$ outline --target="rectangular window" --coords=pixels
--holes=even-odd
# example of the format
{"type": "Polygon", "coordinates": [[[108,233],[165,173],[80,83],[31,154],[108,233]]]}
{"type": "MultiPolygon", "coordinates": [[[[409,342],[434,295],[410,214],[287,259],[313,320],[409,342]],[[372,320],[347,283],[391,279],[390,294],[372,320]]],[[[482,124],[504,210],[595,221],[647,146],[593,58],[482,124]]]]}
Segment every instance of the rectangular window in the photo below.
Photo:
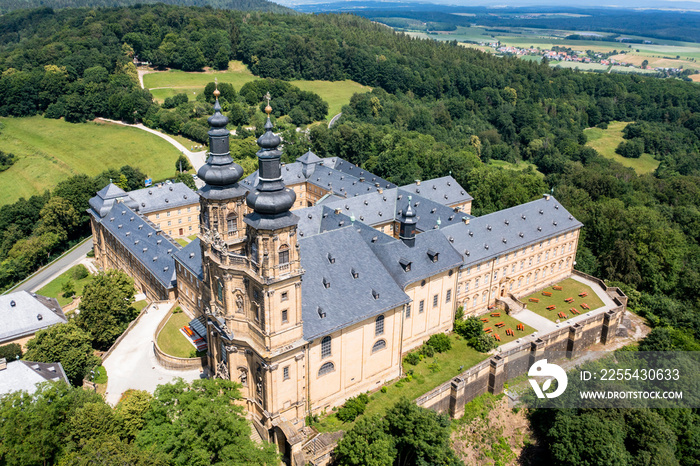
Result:
{"type": "Polygon", "coordinates": [[[479,272],[481,268],[481,264],[478,264],[477,267],[477,272],[479,272]]]}
{"type": "Polygon", "coordinates": [[[498,279],[498,271],[495,271],[494,273],[494,277],[493,279],[494,281],[498,279]]]}
{"type": "Polygon", "coordinates": [[[411,304],[407,304],[406,307],[406,315],[405,313],[406,318],[410,318],[411,316],[411,304]]]}
{"type": "Polygon", "coordinates": [[[478,288],[479,286],[479,278],[476,278],[475,281],[475,288],[478,288]]]}
{"type": "Polygon", "coordinates": [[[283,368],[283,380],[287,380],[290,378],[289,373],[289,366],[283,368]]]}
{"type": "Polygon", "coordinates": [[[437,307],[438,306],[439,296],[438,294],[435,294],[433,298],[433,308],[437,307]]]}
{"type": "Polygon", "coordinates": [[[193,227],[191,226],[189,226],[189,231],[192,231],[193,229],[193,227]]]}
{"type": "Polygon", "coordinates": [[[446,301],[444,302],[449,303],[451,301],[451,297],[452,291],[450,288],[446,293],[446,301]]]}
{"type": "Polygon", "coordinates": [[[419,314],[424,312],[424,300],[421,300],[419,304],[419,314]]]}
{"type": "Polygon", "coordinates": [[[572,251],[572,247],[573,243],[569,243],[569,252],[572,251]]]}
{"type": "Polygon", "coordinates": [[[500,257],[497,257],[496,262],[496,264],[499,264],[500,262],[500,257]]]}
{"type": "Polygon", "coordinates": [[[156,212],[155,218],[158,219],[159,219],[159,215],[161,214],[157,213],[156,212]]]}
{"type": "Polygon", "coordinates": [[[470,281],[466,283],[465,288],[465,293],[469,291],[470,281]]]}
{"type": "Polygon", "coordinates": [[[515,273],[516,269],[516,265],[515,262],[512,266],[512,268],[511,272],[514,273],[515,273]]]}
{"type": "Polygon", "coordinates": [[[471,267],[468,267],[466,271],[467,275],[469,275],[471,270],[471,267]]]}
{"type": "Polygon", "coordinates": [[[188,216],[187,221],[190,222],[191,222],[191,216],[188,216]]]}
{"type": "Polygon", "coordinates": [[[171,214],[171,212],[169,211],[165,214],[169,217],[171,214]]]}
{"type": "Polygon", "coordinates": [[[191,210],[191,207],[188,207],[187,210],[188,214],[191,210]]]}
{"type": "Polygon", "coordinates": [[[168,221],[168,226],[171,226],[171,221],[168,221]]]}
{"type": "Polygon", "coordinates": [[[182,219],[180,217],[178,220],[178,224],[181,224],[182,223],[182,219]]]}
{"type": "Polygon", "coordinates": [[[286,291],[281,293],[281,301],[287,301],[288,299],[288,292],[286,291]]]}
{"type": "Polygon", "coordinates": [[[178,209],[178,215],[182,214],[181,213],[181,209],[178,209]]]}
{"type": "Polygon", "coordinates": [[[461,289],[461,284],[458,284],[457,287],[456,291],[456,295],[459,296],[461,289]]]}
{"type": "Polygon", "coordinates": [[[282,323],[288,323],[288,310],[283,310],[282,313],[282,323]]]}
{"type": "Polygon", "coordinates": [[[520,270],[522,271],[524,268],[525,262],[523,259],[521,262],[520,270]]]}

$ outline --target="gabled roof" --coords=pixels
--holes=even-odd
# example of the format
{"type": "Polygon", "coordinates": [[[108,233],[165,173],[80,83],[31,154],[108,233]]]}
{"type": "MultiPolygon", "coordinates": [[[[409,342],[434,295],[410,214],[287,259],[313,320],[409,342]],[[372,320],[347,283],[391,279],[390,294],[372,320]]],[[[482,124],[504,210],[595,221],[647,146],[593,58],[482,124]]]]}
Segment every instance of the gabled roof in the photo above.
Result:
{"type": "Polygon", "coordinates": [[[196,238],[182,249],[176,252],[174,255],[175,260],[179,262],[200,280],[204,279],[202,263],[201,244],[200,239],[196,238]]]}
{"type": "Polygon", "coordinates": [[[302,310],[304,338],[309,340],[332,333],[337,330],[378,315],[408,302],[409,298],[397,285],[379,261],[361,235],[352,227],[344,227],[339,229],[299,239],[301,264],[305,271],[302,284],[302,310]]]}
{"type": "Polygon", "coordinates": [[[179,245],[171,242],[165,237],[158,234],[158,230],[155,229],[141,217],[123,204],[116,204],[102,220],[102,224],[113,236],[117,240],[167,289],[174,288],[176,279],[173,254],[180,249],[179,245]]]}
{"type": "Polygon", "coordinates": [[[156,186],[131,191],[127,194],[137,203],[139,212],[143,214],[168,209],[196,204],[200,202],[197,194],[183,183],[179,182],[170,184],[160,184],[156,186]]]}
{"type": "Polygon", "coordinates": [[[398,239],[388,243],[370,245],[373,251],[396,283],[404,289],[407,285],[462,265],[462,259],[439,230],[432,230],[416,235],[414,247],[409,247],[398,239]],[[409,270],[401,262],[411,263],[409,270]]]}
{"type": "Polygon", "coordinates": [[[0,339],[0,343],[33,334],[38,331],[67,321],[57,300],[33,294],[26,291],[20,291],[0,296],[0,339]]]}
{"type": "Polygon", "coordinates": [[[301,209],[295,211],[299,216],[298,233],[300,238],[307,237],[333,230],[352,226],[368,244],[377,243],[379,244],[396,240],[392,237],[379,231],[356,219],[353,222],[352,217],[342,212],[336,213],[338,211],[322,205],[317,206],[301,209]]]}
{"type": "Polygon", "coordinates": [[[581,227],[582,223],[575,219],[552,195],[527,203],[479,217],[470,218],[469,224],[459,223],[439,230],[463,257],[465,265],[480,263],[490,258],[511,252],[523,247],[581,227]]]}
{"type": "Polygon", "coordinates": [[[473,197],[451,176],[446,176],[440,178],[414,183],[401,187],[401,189],[407,191],[413,195],[419,195],[432,201],[443,204],[452,205],[473,200],[473,197]]]}
{"type": "Polygon", "coordinates": [[[48,381],[57,381],[61,380],[70,385],[61,363],[43,363],[20,360],[18,361],[8,361],[6,370],[0,370],[0,396],[15,391],[24,391],[30,393],[35,393],[37,384],[48,381]]]}
{"type": "Polygon", "coordinates": [[[396,188],[396,185],[372,173],[349,162],[339,157],[323,158],[323,166],[327,168],[331,168],[347,175],[350,175],[356,178],[364,178],[366,182],[373,184],[378,183],[382,189],[396,188]]]}

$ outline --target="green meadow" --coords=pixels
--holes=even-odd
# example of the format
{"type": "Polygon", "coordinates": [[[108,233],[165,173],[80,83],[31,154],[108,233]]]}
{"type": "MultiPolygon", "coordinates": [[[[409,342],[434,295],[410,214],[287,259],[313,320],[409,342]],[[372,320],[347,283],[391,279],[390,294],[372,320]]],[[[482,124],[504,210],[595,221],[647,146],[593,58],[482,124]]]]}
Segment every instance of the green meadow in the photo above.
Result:
{"type": "Polygon", "coordinates": [[[585,129],[584,132],[588,139],[586,145],[593,148],[604,157],[612,159],[627,167],[633,168],[639,174],[652,173],[658,166],[660,162],[647,153],[643,153],[641,157],[636,159],[623,157],[615,152],[618,145],[623,141],[622,130],[627,126],[628,122],[611,122],[605,130],[596,127],[585,129]]]}
{"type": "Polygon", "coordinates": [[[0,205],[12,203],[20,198],[42,193],[70,176],[83,173],[93,176],[109,168],[119,168],[125,165],[137,167],[153,179],[162,179],[174,175],[174,165],[180,152],[170,144],[154,135],[136,128],[92,122],[77,124],[35,116],[24,118],[0,118],[0,144],[5,152],[9,152],[18,156],[18,161],[7,170],[0,172],[0,205]]]}
{"type": "MultiPolygon", "coordinates": [[[[155,100],[162,103],[165,99],[184,92],[190,100],[194,100],[207,84],[216,78],[220,82],[230,83],[238,92],[244,84],[259,78],[252,74],[242,62],[232,61],[227,71],[186,72],[178,70],[148,73],[143,76],[144,86],[149,89],[155,100]]],[[[316,92],[329,106],[329,118],[340,112],[343,105],[348,104],[353,94],[372,91],[369,87],[350,80],[340,81],[315,81],[299,80],[290,82],[304,91],[316,92]]]]}

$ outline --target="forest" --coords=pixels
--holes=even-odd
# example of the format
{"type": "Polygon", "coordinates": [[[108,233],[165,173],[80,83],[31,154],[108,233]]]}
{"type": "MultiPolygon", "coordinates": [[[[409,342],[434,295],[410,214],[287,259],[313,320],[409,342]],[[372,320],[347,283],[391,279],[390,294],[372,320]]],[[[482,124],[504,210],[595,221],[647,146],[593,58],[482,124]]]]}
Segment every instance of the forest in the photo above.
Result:
{"type": "MultiPolygon", "coordinates": [[[[0,17],[0,115],[22,116],[36,113],[79,121],[99,116],[147,122],[163,110],[136,82],[130,59],[132,52],[163,67],[215,66],[218,57],[242,60],[258,77],[278,79],[351,79],[373,88],[371,93],[355,95],[332,130],[321,124],[285,143],[286,161],[309,146],[320,156],[340,156],[398,184],[452,174],[474,198],[473,213],[478,216],[534,199],[549,191],[584,225],[575,267],[621,287],[630,298],[629,309],[647,318],[654,329],[649,340],[650,349],[699,350],[700,330],[700,87],[693,83],[632,75],[583,73],[512,58],[500,58],[449,43],[413,39],[359,17],[348,15],[277,15],[158,5],[115,9],[37,10],[13,12],[0,17]],[[655,173],[640,175],[586,147],[585,128],[605,125],[612,121],[630,122],[624,134],[633,156],[641,146],[661,162],[655,173]],[[528,162],[533,168],[519,170],[494,167],[489,161],[528,162]]],[[[2,271],[13,258],[7,254],[18,239],[43,232],[40,212],[47,196],[17,202],[29,216],[17,213],[18,205],[0,208],[0,227],[2,271]]],[[[696,457],[684,453],[698,446],[698,413],[684,411],[682,424],[690,426],[691,434],[677,432],[678,446],[666,464],[698,465],[696,457]]],[[[256,83],[249,91],[231,94],[228,111],[238,124],[255,122],[261,91],[256,83]]],[[[254,163],[245,131],[231,141],[232,151],[246,164],[254,163]]],[[[556,457],[557,438],[543,436],[554,464],[601,464],[556,457]]],[[[615,421],[621,425],[643,422],[621,414],[615,421]]],[[[605,420],[604,412],[587,414],[605,420]]]]}

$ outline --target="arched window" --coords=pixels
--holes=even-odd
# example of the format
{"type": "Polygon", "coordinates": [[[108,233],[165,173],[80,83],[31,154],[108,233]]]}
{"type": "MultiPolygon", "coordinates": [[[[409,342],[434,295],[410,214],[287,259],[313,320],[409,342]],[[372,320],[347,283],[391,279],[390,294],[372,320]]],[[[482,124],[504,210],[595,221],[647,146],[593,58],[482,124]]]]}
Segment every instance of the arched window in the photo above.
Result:
{"type": "Polygon", "coordinates": [[[476,307],[477,306],[478,296],[479,295],[475,295],[473,298],[473,300],[472,307],[476,307]]]}
{"type": "Polygon", "coordinates": [[[539,272],[540,271],[535,271],[534,278],[535,282],[536,281],[538,280],[539,272]]]}
{"type": "Polygon", "coordinates": [[[227,226],[228,234],[232,234],[236,232],[238,230],[237,225],[237,215],[234,213],[232,213],[227,216],[227,226]]]}
{"type": "Polygon", "coordinates": [[[327,336],[322,339],[321,346],[321,359],[331,356],[331,336],[327,336]]]}
{"type": "Polygon", "coordinates": [[[372,348],[372,353],[382,350],[386,348],[386,341],[384,339],[376,341],[372,348]]]}
{"type": "Polygon", "coordinates": [[[320,377],[327,374],[332,372],[335,370],[334,365],[332,362],[327,362],[322,365],[318,372],[318,377],[320,377]]]}
{"type": "Polygon", "coordinates": [[[519,277],[518,282],[518,287],[519,289],[522,285],[522,277],[519,277]]]}
{"type": "Polygon", "coordinates": [[[219,301],[223,301],[223,284],[221,280],[217,280],[217,296],[219,301]]]}
{"type": "Polygon", "coordinates": [[[289,263],[289,246],[285,244],[280,247],[278,251],[279,257],[279,265],[285,265],[289,263]]]}
{"type": "Polygon", "coordinates": [[[384,331],[384,317],[385,316],[382,315],[378,316],[375,322],[375,336],[383,335],[384,331]]]}
{"type": "Polygon", "coordinates": [[[486,302],[487,292],[488,291],[484,291],[482,295],[482,303],[485,303],[486,302]]]}

